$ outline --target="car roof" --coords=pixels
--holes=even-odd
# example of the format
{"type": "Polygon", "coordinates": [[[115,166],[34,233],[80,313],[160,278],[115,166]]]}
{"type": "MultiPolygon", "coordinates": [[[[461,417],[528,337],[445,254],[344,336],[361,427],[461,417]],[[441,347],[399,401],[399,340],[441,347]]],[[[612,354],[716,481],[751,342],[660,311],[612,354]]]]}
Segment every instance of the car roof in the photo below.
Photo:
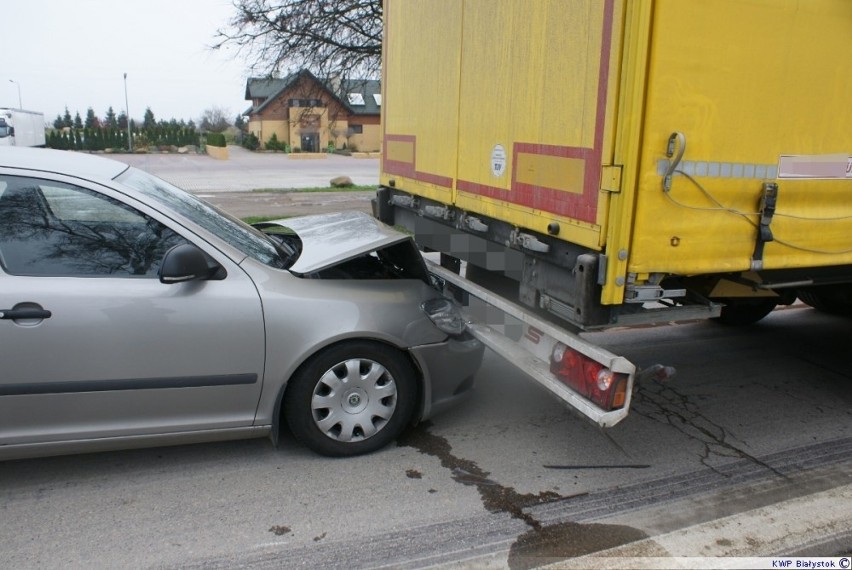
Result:
{"type": "Polygon", "coordinates": [[[16,168],[64,174],[75,177],[94,180],[111,180],[127,169],[129,165],[117,161],[82,153],[49,149],[16,147],[0,147],[0,167],[16,168]]]}

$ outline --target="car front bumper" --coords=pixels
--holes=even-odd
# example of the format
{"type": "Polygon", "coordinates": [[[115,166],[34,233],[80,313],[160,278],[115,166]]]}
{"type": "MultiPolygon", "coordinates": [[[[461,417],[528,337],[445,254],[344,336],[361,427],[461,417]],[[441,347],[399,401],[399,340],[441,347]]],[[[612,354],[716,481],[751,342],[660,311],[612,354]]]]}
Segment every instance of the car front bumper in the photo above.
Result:
{"type": "Polygon", "coordinates": [[[441,343],[418,346],[409,350],[411,354],[417,362],[423,375],[423,397],[420,408],[419,420],[425,420],[454,405],[474,387],[474,377],[481,365],[485,348],[483,344],[467,332],[458,337],[452,337],[441,343]]]}

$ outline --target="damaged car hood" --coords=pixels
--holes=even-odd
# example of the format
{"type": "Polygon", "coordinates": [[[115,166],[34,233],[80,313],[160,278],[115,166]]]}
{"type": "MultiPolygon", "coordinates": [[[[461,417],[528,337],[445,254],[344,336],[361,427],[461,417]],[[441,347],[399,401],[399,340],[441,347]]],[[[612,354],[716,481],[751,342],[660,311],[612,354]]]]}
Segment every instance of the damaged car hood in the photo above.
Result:
{"type": "Polygon", "coordinates": [[[297,260],[289,269],[292,273],[301,274],[314,273],[367,253],[409,240],[410,237],[383,224],[368,214],[361,212],[342,212],[285,219],[262,223],[264,227],[277,226],[289,229],[296,233],[302,243],[302,250],[297,260]]]}

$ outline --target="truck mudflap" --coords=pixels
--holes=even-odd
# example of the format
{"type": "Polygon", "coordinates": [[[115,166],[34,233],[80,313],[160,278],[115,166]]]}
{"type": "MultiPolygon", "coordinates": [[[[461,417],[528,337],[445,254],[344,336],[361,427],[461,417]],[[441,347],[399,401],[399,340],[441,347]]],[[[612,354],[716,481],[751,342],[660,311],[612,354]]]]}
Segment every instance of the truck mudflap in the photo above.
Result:
{"type": "Polygon", "coordinates": [[[528,310],[457,274],[427,259],[428,270],[452,293],[453,288],[466,292],[461,308],[471,333],[484,344],[523,372],[536,383],[576,410],[602,427],[612,427],[628,416],[637,368],[630,361],[594,344],[539,317],[528,310]]]}

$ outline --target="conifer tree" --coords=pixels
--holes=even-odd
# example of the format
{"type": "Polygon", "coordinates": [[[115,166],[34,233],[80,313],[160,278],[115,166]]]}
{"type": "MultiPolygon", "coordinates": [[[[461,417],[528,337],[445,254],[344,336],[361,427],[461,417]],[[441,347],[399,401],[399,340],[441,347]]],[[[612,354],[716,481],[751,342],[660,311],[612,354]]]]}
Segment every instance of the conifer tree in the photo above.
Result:
{"type": "Polygon", "coordinates": [[[86,118],[84,124],[84,128],[91,129],[99,128],[100,122],[96,115],[92,107],[87,108],[86,118]]]}
{"type": "Polygon", "coordinates": [[[156,126],[156,121],[153,113],[150,107],[147,107],[144,114],[143,123],[143,128],[150,129],[156,126]]]}
{"type": "Polygon", "coordinates": [[[108,109],[104,118],[105,126],[113,129],[118,127],[118,123],[116,115],[111,105],[108,109]]]}

